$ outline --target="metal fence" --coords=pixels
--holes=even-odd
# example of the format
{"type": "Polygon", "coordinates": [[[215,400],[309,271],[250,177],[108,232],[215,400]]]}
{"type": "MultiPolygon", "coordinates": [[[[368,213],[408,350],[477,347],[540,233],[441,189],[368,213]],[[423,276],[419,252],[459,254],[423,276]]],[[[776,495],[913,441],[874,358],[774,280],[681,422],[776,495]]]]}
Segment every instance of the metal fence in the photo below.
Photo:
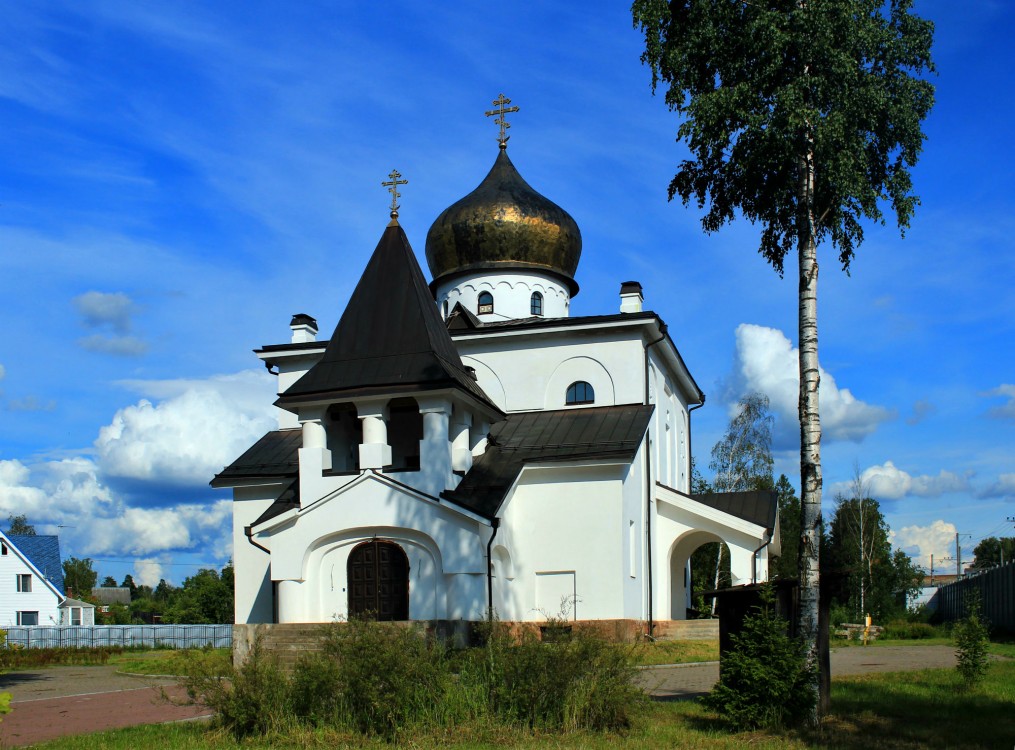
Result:
{"type": "Polygon", "coordinates": [[[79,647],[147,647],[164,646],[178,648],[199,647],[209,645],[216,647],[232,647],[232,625],[228,624],[210,625],[113,625],[91,626],[12,626],[4,628],[8,646],[19,646],[25,648],[79,647]]]}
{"type": "Polygon", "coordinates": [[[1004,566],[991,569],[983,573],[940,587],[935,595],[938,616],[947,621],[954,621],[962,618],[965,614],[965,605],[968,594],[975,593],[979,595],[981,611],[993,630],[1015,632],[1015,562],[1004,566]]]}

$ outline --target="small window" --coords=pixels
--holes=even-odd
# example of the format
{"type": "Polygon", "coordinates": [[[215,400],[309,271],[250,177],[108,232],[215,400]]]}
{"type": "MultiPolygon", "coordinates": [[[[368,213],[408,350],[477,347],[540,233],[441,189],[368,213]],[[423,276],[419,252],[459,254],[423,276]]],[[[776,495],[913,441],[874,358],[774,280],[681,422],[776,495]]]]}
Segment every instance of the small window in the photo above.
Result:
{"type": "Polygon", "coordinates": [[[565,404],[570,405],[593,404],[595,399],[594,389],[588,382],[582,381],[578,381],[567,387],[565,404]]]}
{"type": "Polygon", "coordinates": [[[494,302],[493,295],[489,292],[484,291],[478,295],[478,314],[489,314],[493,313],[494,307],[494,302]]]}
{"type": "Polygon", "coordinates": [[[16,619],[16,624],[20,626],[37,626],[39,623],[39,611],[18,611],[16,619]]]}
{"type": "Polygon", "coordinates": [[[530,307],[531,316],[543,316],[543,298],[541,293],[537,292],[533,292],[531,296],[530,307]]]}
{"type": "Polygon", "coordinates": [[[3,557],[8,555],[8,549],[6,545],[2,543],[0,543],[0,555],[1,553],[3,557]]]}
{"type": "Polygon", "coordinates": [[[32,593],[32,578],[31,574],[17,574],[17,592],[22,593],[32,593]]]}
{"type": "Polygon", "coordinates": [[[73,626],[82,626],[82,608],[78,607],[71,607],[71,620],[70,624],[73,626]]]}

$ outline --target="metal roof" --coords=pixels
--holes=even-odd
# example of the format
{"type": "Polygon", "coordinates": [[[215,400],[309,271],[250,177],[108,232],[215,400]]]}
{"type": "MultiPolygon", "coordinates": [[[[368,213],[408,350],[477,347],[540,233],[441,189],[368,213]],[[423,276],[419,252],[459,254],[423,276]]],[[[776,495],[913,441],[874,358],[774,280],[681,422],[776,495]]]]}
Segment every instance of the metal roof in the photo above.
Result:
{"type": "Polygon", "coordinates": [[[216,488],[229,487],[241,480],[280,478],[294,476],[298,473],[298,450],[302,445],[302,430],[297,428],[268,432],[231,464],[225,468],[211,481],[211,486],[216,488]]]}
{"type": "Polygon", "coordinates": [[[770,530],[774,529],[778,507],[778,494],[773,491],[751,491],[695,494],[690,496],[693,500],[746,521],[770,530]]]}
{"type": "Polygon", "coordinates": [[[64,580],[62,564],[59,547],[59,537],[54,535],[6,535],[12,544],[62,593],[64,592],[64,580]]]}
{"type": "Polygon", "coordinates": [[[309,402],[358,396],[417,392],[451,387],[464,391],[499,415],[499,409],[466,371],[437,308],[404,231],[397,223],[392,223],[385,230],[358,283],[321,359],[275,402],[285,409],[309,402]]]}
{"type": "Polygon", "coordinates": [[[613,458],[632,460],[645,434],[654,405],[631,404],[625,405],[509,414],[505,420],[493,426],[485,454],[476,458],[472,467],[455,490],[444,492],[442,496],[489,518],[494,517],[515,479],[525,464],[545,462],[591,460],[613,458]]]}

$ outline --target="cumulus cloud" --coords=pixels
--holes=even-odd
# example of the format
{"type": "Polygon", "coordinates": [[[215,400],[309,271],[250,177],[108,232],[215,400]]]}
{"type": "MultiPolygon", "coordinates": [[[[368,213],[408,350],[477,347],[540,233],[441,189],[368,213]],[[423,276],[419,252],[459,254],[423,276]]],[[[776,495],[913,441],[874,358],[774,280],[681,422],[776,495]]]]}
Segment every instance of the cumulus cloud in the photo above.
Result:
{"type": "MultiPolygon", "coordinates": [[[[78,456],[29,464],[18,459],[0,460],[0,516],[25,513],[31,523],[41,526],[63,526],[60,533],[66,549],[78,556],[132,556],[164,567],[176,552],[205,550],[217,560],[231,555],[231,501],[212,496],[206,485],[211,476],[243,451],[265,431],[274,428],[274,379],[265,372],[250,371],[203,380],[131,381],[122,384],[149,397],[121,410],[100,432],[94,457],[78,456]],[[123,476],[134,479],[131,495],[123,494],[110,479],[123,476]],[[156,493],[171,500],[153,507],[149,499],[156,493]]],[[[148,566],[140,576],[142,582],[167,576],[164,569],[148,566]]]]}
{"type": "MultiPolygon", "coordinates": [[[[895,466],[892,461],[887,461],[882,465],[870,466],[861,473],[860,480],[872,498],[880,500],[891,499],[900,499],[906,496],[936,497],[949,492],[965,491],[969,489],[968,479],[943,470],[936,475],[922,475],[914,476],[895,466]]],[[[847,497],[852,494],[854,482],[838,482],[831,486],[830,490],[833,495],[840,494],[847,497]]]]}
{"type": "MultiPolygon", "coordinates": [[[[793,445],[798,438],[798,402],[799,376],[798,351],[780,330],[751,324],[741,324],[736,331],[736,360],[733,378],[734,397],[746,392],[757,391],[769,396],[772,411],[777,415],[775,442],[782,446],[793,445]]],[[[823,439],[828,441],[847,440],[858,442],[875,430],[880,423],[892,417],[893,413],[882,407],[865,403],[855,398],[848,388],[839,388],[833,376],[822,368],[819,398],[823,439]]]]}
{"type": "Polygon", "coordinates": [[[136,306],[128,296],[122,292],[108,293],[90,291],[71,300],[86,327],[103,331],[83,337],[77,341],[78,345],[87,351],[120,356],[138,356],[148,351],[148,344],[142,339],[130,333],[132,326],[132,317],[136,311],[136,306]]]}
{"type": "Polygon", "coordinates": [[[30,395],[23,398],[10,400],[7,404],[8,411],[22,411],[26,412],[43,411],[54,411],[56,407],[56,402],[52,399],[43,400],[34,395],[30,395]]]}
{"type": "Polygon", "coordinates": [[[894,538],[895,544],[907,552],[914,555],[914,561],[929,572],[931,565],[931,554],[935,560],[935,571],[940,572],[944,567],[939,561],[953,554],[954,550],[955,536],[957,530],[955,526],[942,520],[936,520],[928,526],[910,526],[904,527],[895,533],[894,538]]]}
{"type": "Polygon", "coordinates": [[[138,585],[145,585],[154,589],[159,583],[161,579],[165,578],[163,562],[153,558],[137,560],[134,564],[133,573],[133,578],[138,585]]]}
{"type": "Polygon", "coordinates": [[[171,484],[194,484],[204,487],[211,477],[239,455],[253,442],[276,424],[273,403],[275,380],[265,372],[247,371],[202,380],[124,381],[121,385],[163,401],[155,403],[147,397],[117,412],[109,425],[102,427],[95,445],[101,470],[110,476],[143,480],[156,480],[171,484]]]}
{"type": "Polygon", "coordinates": [[[998,387],[982,395],[993,398],[1007,398],[1006,403],[991,407],[987,412],[989,416],[1002,419],[1011,419],[1015,420],[1015,384],[1003,384],[998,387]]]}
{"type": "Polygon", "coordinates": [[[121,292],[113,293],[104,293],[96,291],[90,291],[86,293],[73,298],[72,303],[82,318],[83,323],[88,327],[97,328],[108,326],[118,333],[127,333],[131,327],[131,317],[135,310],[135,305],[127,295],[121,292]]]}
{"type": "Polygon", "coordinates": [[[119,356],[140,356],[148,351],[148,344],[142,339],[131,335],[120,336],[96,334],[80,338],[77,342],[80,347],[88,351],[119,356]]]}
{"type": "Polygon", "coordinates": [[[980,496],[986,498],[1015,498],[1015,473],[1003,473],[999,475],[997,480],[979,493],[980,496]]]}

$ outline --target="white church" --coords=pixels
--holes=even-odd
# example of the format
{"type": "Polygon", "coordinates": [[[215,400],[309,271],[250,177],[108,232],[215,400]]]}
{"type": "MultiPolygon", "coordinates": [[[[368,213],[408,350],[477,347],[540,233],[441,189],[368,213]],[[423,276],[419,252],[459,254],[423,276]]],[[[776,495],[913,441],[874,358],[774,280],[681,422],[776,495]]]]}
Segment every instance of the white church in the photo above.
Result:
{"type": "Polygon", "coordinates": [[[502,621],[540,621],[562,614],[576,621],[624,621],[642,633],[688,615],[689,555],[703,543],[721,541],[729,546],[733,584],[767,581],[769,557],[778,553],[777,509],[772,493],[690,495],[691,412],[705,400],[660,316],[644,308],[641,284],[622,282],[618,312],[576,318],[569,315],[583,240],[572,216],[529,186],[507,156],[502,97],[500,149],[492,169],[475,190],[443,211],[428,231],[425,254],[433,280],[428,284],[397,218],[398,173],[391,173],[392,215],[330,339],[319,339],[315,318],[300,313],[291,319],[291,340],[255,350],[278,381],[278,425],[214,478],[212,486],[232,489],[237,624],[318,623],[360,615],[384,620],[479,621],[493,613],[502,621]]]}

